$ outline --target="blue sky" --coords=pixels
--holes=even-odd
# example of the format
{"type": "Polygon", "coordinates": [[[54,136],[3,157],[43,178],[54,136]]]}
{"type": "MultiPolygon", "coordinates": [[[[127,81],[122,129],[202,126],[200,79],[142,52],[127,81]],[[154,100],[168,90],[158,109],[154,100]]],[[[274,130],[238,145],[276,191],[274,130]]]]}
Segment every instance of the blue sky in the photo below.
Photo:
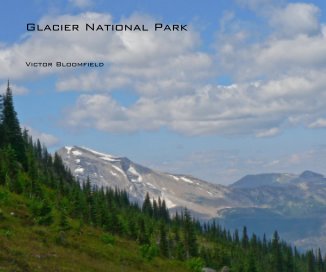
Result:
{"type": "Polygon", "coordinates": [[[65,145],[81,145],[119,156],[126,156],[135,161],[159,170],[193,175],[212,182],[226,184],[233,182],[247,174],[267,172],[290,172],[299,173],[307,169],[325,174],[324,168],[326,156],[325,134],[326,122],[326,5],[325,1],[242,0],[226,1],[160,1],[140,0],[126,1],[82,0],[52,1],[36,0],[32,1],[4,0],[0,12],[0,86],[4,91],[7,78],[11,80],[17,109],[22,125],[28,128],[34,137],[38,137],[53,150],[65,145]],[[75,33],[55,32],[26,32],[26,23],[47,24],[78,24],[82,26],[86,23],[107,24],[144,24],[151,29],[147,32],[88,32],[80,31],[75,33]],[[40,62],[105,62],[104,68],[36,68],[26,67],[25,61],[40,62]],[[168,24],[188,24],[189,32],[155,32],[150,27],[157,22],[168,24]]]}

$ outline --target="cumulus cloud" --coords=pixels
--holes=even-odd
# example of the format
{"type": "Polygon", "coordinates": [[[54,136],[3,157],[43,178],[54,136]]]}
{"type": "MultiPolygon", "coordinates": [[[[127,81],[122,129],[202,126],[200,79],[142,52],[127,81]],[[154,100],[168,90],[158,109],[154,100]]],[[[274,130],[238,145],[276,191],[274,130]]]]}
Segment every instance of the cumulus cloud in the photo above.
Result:
{"type": "MultiPolygon", "coordinates": [[[[326,115],[324,103],[326,96],[326,46],[326,27],[320,21],[318,8],[311,4],[287,4],[282,1],[244,1],[238,0],[257,13],[262,14],[269,31],[262,31],[258,40],[249,29],[236,22],[234,14],[227,12],[221,21],[221,27],[216,43],[216,55],[202,51],[200,35],[192,29],[187,32],[171,33],[150,31],[146,32],[84,32],[54,33],[46,32],[29,34],[19,43],[9,46],[1,45],[0,50],[0,67],[3,77],[23,78],[37,76],[59,75],[55,87],[60,91],[77,91],[86,93],[79,96],[75,104],[67,112],[66,125],[73,127],[87,127],[110,132],[131,132],[143,130],[154,130],[165,127],[176,132],[190,135],[209,134],[249,134],[259,137],[271,137],[290,126],[303,125],[310,128],[323,127],[322,116],[326,115]],[[60,55],[60,60],[77,62],[98,61],[105,62],[105,68],[92,70],[29,68],[21,61],[21,57],[43,61],[57,61],[60,55]],[[130,106],[123,106],[113,99],[112,92],[124,89],[137,93],[138,100],[130,106]],[[234,84],[227,86],[214,85],[219,74],[228,74],[234,80],[234,84]],[[263,14],[260,3],[270,12],[263,14]]],[[[40,25],[58,22],[83,25],[87,22],[98,24],[109,24],[116,23],[153,25],[157,19],[141,14],[135,14],[118,22],[114,21],[110,14],[85,12],[77,15],[46,16],[39,21],[40,25]]]]}
{"type": "Polygon", "coordinates": [[[275,10],[270,19],[271,25],[277,29],[277,33],[288,37],[292,37],[300,34],[313,35],[320,33],[320,26],[318,18],[320,12],[319,8],[314,5],[310,4],[300,3],[290,3],[284,8],[275,10]]]}
{"type": "Polygon", "coordinates": [[[111,132],[125,131],[130,132],[141,130],[154,130],[164,126],[176,132],[190,135],[209,134],[251,134],[257,137],[271,137],[280,133],[280,126],[293,125],[296,118],[308,126],[314,120],[316,113],[325,111],[323,102],[326,96],[322,89],[326,87],[326,81],[321,86],[313,84],[315,77],[311,77],[311,84],[295,84],[291,92],[291,79],[284,80],[264,82],[245,83],[236,85],[224,86],[207,85],[197,90],[194,94],[184,95],[177,97],[164,99],[148,97],[142,97],[133,105],[129,107],[122,107],[108,95],[84,95],[79,98],[75,106],[68,111],[67,125],[78,127],[94,127],[100,130],[111,132]],[[283,92],[284,88],[288,92],[283,92]]]}
{"type": "Polygon", "coordinates": [[[51,147],[56,145],[59,141],[59,139],[53,135],[47,133],[41,132],[28,126],[24,126],[25,129],[28,130],[29,136],[30,134],[33,138],[35,140],[39,139],[41,143],[45,144],[47,147],[51,147]]]}
{"type": "Polygon", "coordinates": [[[28,77],[38,77],[53,74],[59,75],[57,86],[58,90],[63,91],[77,90],[82,91],[98,91],[105,92],[121,88],[129,88],[145,95],[172,95],[194,91],[200,82],[212,76],[213,64],[211,56],[199,50],[200,40],[199,34],[189,26],[189,32],[172,32],[154,31],[153,27],[158,20],[149,16],[141,14],[135,14],[117,22],[113,20],[111,14],[86,12],[76,15],[45,16],[39,22],[40,27],[53,24],[76,24],[80,26],[80,31],[64,32],[43,31],[26,34],[24,39],[21,43],[10,46],[0,46],[0,61],[1,77],[8,77],[20,79],[28,77]],[[105,67],[94,70],[63,68],[27,67],[25,63],[30,61],[35,62],[105,62],[105,67]],[[150,30],[146,32],[126,31],[104,31],[88,32],[84,31],[85,22],[98,25],[126,24],[130,25],[143,24],[150,30]]]}

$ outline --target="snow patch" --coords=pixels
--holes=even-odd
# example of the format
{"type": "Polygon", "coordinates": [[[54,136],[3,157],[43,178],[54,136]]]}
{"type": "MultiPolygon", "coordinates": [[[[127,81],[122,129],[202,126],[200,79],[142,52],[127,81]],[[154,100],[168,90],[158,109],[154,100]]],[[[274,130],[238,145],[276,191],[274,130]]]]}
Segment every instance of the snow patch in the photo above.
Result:
{"type": "Polygon", "coordinates": [[[82,154],[83,153],[77,150],[73,150],[72,153],[73,155],[77,156],[81,156],[82,154]]]}
{"type": "Polygon", "coordinates": [[[177,181],[181,180],[180,179],[180,178],[173,175],[168,175],[177,181]]]}
{"type": "Polygon", "coordinates": [[[80,159],[76,159],[75,161],[77,164],[80,163],[81,160],[80,159]]]}
{"type": "Polygon", "coordinates": [[[124,171],[117,166],[112,164],[112,167],[118,171],[119,172],[123,174],[124,175],[125,175],[124,171]]]}
{"type": "Polygon", "coordinates": [[[84,149],[96,155],[102,156],[101,157],[102,159],[106,158],[110,158],[114,159],[115,157],[111,155],[103,153],[90,149],[91,148],[81,147],[84,149]]]}
{"type": "Polygon", "coordinates": [[[148,182],[146,184],[151,187],[155,189],[157,188],[152,184],[148,182]]]}
{"type": "Polygon", "coordinates": [[[106,161],[115,162],[121,161],[118,159],[114,158],[110,156],[106,156],[104,157],[105,156],[99,158],[102,159],[106,161]]]}
{"type": "Polygon", "coordinates": [[[117,176],[118,174],[112,171],[109,172],[114,176],[117,176]]]}
{"type": "Polygon", "coordinates": [[[185,182],[193,184],[194,182],[191,180],[185,177],[181,177],[181,179],[185,182]]]}
{"type": "Polygon", "coordinates": [[[67,149],[67,154],[70,154],[72,147],[68,146],[65,146],[66,151],[67,149]]]}
{"type": "Polygon", "coordinates": [[[143,180],[142,177],[136,170],[133,166],[131,166],[127,169],[129,170],[127,171],[136,176],[137,176],[137,179],[138,180],[134,181],[136,179],[132,179],[133,182],[141,182],[143,180]]]}
{"type": "Polygon", "coordinates": [[[79,173],[83,174],[84,172],[84,168],[80,168],[82,167],[75,169],[74,171],[75,173],[79,173]]]}

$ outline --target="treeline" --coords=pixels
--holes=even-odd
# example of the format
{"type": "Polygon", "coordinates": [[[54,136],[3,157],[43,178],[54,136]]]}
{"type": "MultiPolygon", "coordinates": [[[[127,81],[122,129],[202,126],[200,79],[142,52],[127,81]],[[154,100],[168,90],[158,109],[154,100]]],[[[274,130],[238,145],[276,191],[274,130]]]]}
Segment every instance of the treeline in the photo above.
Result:
{"type": "Polygon", "coordinates": [[[26,196],[29,201],[33,224],[38,224],[48,226],[57,225],[61,234],[72,230],[72,222],[78,222],[81,230],[85,224],[99,228],[111,235],[119,235],[138,242],[140,251],[145,260],[149,261],[158,255],[163,258],[185,260],[193,271],[201,271],[202,267],[207,266],[218,270],[225,266],[235,272],[326,272],[326,262],[320,251],[315,252],[311,251],[301,253],[281,240],[276,231],[272,239],[260,238],[255,235],[249,237],[245,226],[240,235],[238,231],[232,233],[223,228],[215,222],[202,224],[194,220],[187,209],[178,212],[171,218],[164,199],[153,199],[147,194],[142,206],[130,202],[126,192],[118,189],[98,188],[92,186],[89,179],[83,182],[76,180],[57,154],[51,155],[39,140],[34,141],[26,130],[22,131],[14,108],[12,93],[8,82],[6,93],[0,97],[0,185],[2,189],[26,196]]]}

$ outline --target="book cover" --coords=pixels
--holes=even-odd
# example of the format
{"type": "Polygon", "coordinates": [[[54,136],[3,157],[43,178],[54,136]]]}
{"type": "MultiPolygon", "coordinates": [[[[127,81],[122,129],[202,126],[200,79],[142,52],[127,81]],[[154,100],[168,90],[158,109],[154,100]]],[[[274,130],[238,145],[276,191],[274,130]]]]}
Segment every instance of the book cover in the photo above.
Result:
{"type": "MultiPolygon", "coordinates": [[[[281,258],[271,249],[273,271],[285,271],[289,263],[299,271],[325,271],[323,255],[326,249],[326,181],[325,174],[326,80],[326,49],[325,2],[320,0],[290,1],[286,0],[178,1],[125,0],[121,1],[88,0],[34,1],[4,1],[0,5],[0,78],[1,104],[0,136],[1,180],[0,204],[4,207],[0,212],[0,242],[11,252],[10,242],[20,227],[32,224],[36,233],[53,229],[53,240],[42,243],[42,250],[27,254],[25,245],[13,247],[24,256],[20,258],[13,254],[3,255],[4,268],[31,271],[47,268],[43,257],[53,263],[63,252],[52,248],[46,256],[44,244],[53,242],[60,248],[61,235],[67,235],[67,244],[71,245],[69,236],[77,227],[80,217],[73,206],[63,180],[71,178],[83,188],[88,180],[90,188],[116,189],[126,193],[130,201],[154,218],[155,205],[169,212],[172,218],[187,211],[202,227],[213,222],[229,231],[228,243],[241,243],[247,253],[239,253],[240,259],[218,251],[210,252],[211,244],[197,242],[196,250],[184,244],[179,248],[171,224],[156,232],[146,225],[144,233],[150,232],[147,238],[140,238],[141,222],[134,231],[128,227],[131,223],[121,215],[120,227],[112,226],[98,215],[80,221],[87,225],[102,227],[112,235],[101,237],[112,247],[118,246],[112,240],[132,238],[146,248],[131,244],[137,254],[118,263],[123,271],[151,271],[150,263],[180,259],[175,267],[197,271],[195,267],[228,271],[262,271],[267,268],[259,261],[253,243],[261,244],[264,238],[275,244],[284,239],[290,246],[280,249],[281,258]],[[17,208],[10,208],[15,196],[26,206],[26,222],[20,223],[17,208]],[[37,208],[46,210],[45,202],[53,209],[50,224],[45,227],[37,208]],[[25,145],[24,151],[19,147],[16,126],[20,126],[25,145]],[[296,261],[294,252],[304,255],[296,267],[285,258],[296,261]],[[42,165],[37,160],[46,158],[50,154],[51,167],[42,165]],[[39,180],[42,193],[36,194],[34,188],[33,180],[39,180]],[[138,257],[146,260],[144,264],[129,265],[138,257]],[[170,238],[166,245],[161,243],[164,232],[170,238]],[[66,218],[70,229],[59,228],[66,218]],[[25,265],[13,264],[10,258],[23,261],[25,265]],[[60,194],[51,182],[59,182],[60,194]],[[28,154],[28,144],[37,151],[28,154]],[[58,174],[62,168],[70,174],[58,174]],[[221,256],[218,262],[210,254],[221,256]],[[39,255],[40,269],[35,265],[37,259],[39,255]],[[246,236],[251,246],[246,247],[246,236]],[[17,160],[16,167],[9,164],[17,160]],[[58,192],[60,200],[54,198],[58,192]]],[[[87,265],[92,259],[88,252],[83,264],[85,271],[117,271],[87,265]]],[[[57,271],[69,267],[57,265],[57,271]]]]}

